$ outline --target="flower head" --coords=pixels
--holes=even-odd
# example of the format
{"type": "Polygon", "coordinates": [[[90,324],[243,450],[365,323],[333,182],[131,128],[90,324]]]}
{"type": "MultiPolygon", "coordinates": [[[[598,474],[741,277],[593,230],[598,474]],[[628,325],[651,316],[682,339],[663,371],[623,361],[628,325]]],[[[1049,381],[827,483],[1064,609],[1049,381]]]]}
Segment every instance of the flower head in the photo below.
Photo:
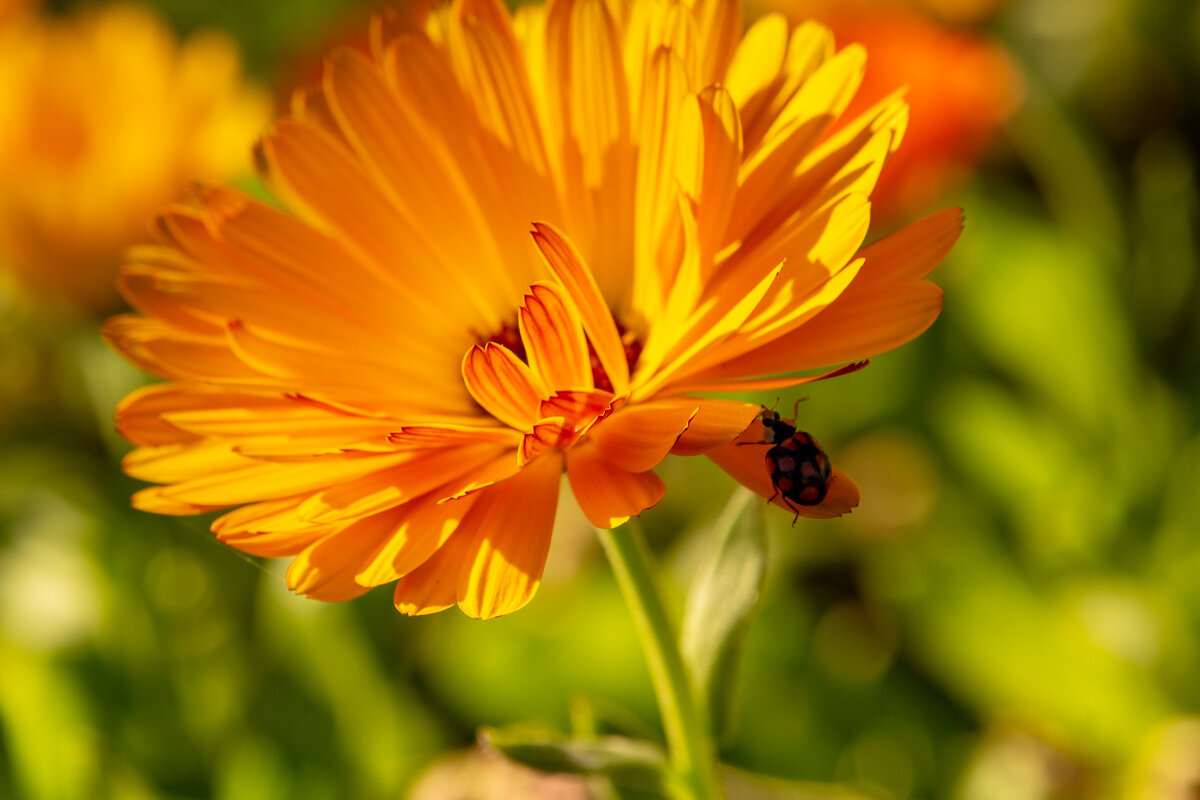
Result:
{"type": "MultiPolygon", "coordinates": [[[[261,140],[261,167],[293,214],[217,187],[161,215],[156,244],[136,249],[121,279],[122,292],[141,314],[111,319],[106,334],[133,362],[171,381],[133,393],[118,409],[118,427],[138,448],[125,460],[128,473],[159,484],[135,495],[136,506],[161,513],[188,514],[237,506],[213,523],[218,539],[253,554],[293,557],[288,585],[312,597],[339,601],[394,581],[397,608],[418,615],[457,605],[473,617],[493,617],[526,604],[540,583],[563,472],[582,511],[597,526],[614,527],[660,501],[665,486],[653,470],[669,454],[722,453],[735,477],[750,460],[763,469],[763,449],[732,444],[760,415],[758,405],[699,397],[695,393],[792,386],[815,379],[795,372],[830,365],[838,373],[918,335],[939,313],[941,293],[921,278],[945,255],[961,227],[957,211],[943,213],[861,250],[869,219],[868,193],[905,125],[905,103],[895,96],[829,134],[863,73],[861,48],[835,52],[828,31],[811,24],[792,31],[779,19],[758,26],[739,42],[740,8],[733,2],[560,0],[521,8],[514,20],[496,0],[459,0],[420,18],[387,13],[373,21],[371,56],[345,49],[331,54],[321,86],[297,96],[294,112],[261,140]]],[[[843,514],[859,500],[852,481],[834,468],[826,497],[808,516],[843,514]]],[[[758,475],[746,481],[769,497],[758,475]]]]}
{"type": "Polygon", "coordinates": [[[117,303],[113,282],[123,248],[145,236],[146,219],[178,195],[190,179],[223,180],[250,164],[251,142],[266,122],[269,104],[264,94],[240,85],[237,54],[230,40],[218,34],[200,34],[178,46],[162,23],[139,6],[117,4],[73,18],[43,18],[30,14],[0,29],[0,193],[0,269],[8,268],[27,289],[83,310],[105,313],[117,303]]]}

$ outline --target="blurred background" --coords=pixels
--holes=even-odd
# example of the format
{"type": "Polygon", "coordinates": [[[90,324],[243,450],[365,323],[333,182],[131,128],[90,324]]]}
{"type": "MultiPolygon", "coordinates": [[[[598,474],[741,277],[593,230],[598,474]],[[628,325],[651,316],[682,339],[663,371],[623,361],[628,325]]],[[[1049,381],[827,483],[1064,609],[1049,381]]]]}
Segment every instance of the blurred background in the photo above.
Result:
{"type": "MultiPolygon", "coordinates": [[[[1200,795],[1200,306],[1196,164],[1200,127],[1200,9],[1193,0],[885,0],[838,3],[756,0],[746,11],[824,19],[842,43],[863,41],[871,53],[862,104],[908,83],[913,123],[875,201],[875,236],[938,206],[963,205],[968,229],[935,278],[946,290],[945,312],[927,335],[858,373],[810,386],[799,421],[862,486],[863,504],[851,517],[822,523],[770,513],[772,561],[766,598],[747,645],[735,733],[722,749],[728,765],[779,780],[739,779],[738,797],[1000,800],[1196,800],[1200,795]]],[[[315,75],[330,43],[362,41],[366,6],[342,0],[158,0],[141,6],[0,1],[0,796],[33,800],[192,798],[276,800],[584,796],[575,781],[538,781],[467,753],[479,726],[531,722],[562,731],[578,725],[658,738],[657,711],[631,624],[592,534],[572,508],[563,508],[545,583],[533,604],[514,616],[482,624],[453,611],[417,620],[396,614],[388,590],[332,606],[291,596],[280,563],[251,559],[214,542],[203,518],[161,518],[131,510],[110,414],[117,400],[144,380],[99,341],[98,322],[121,305],[110,287],[121,249],[142,236],[148,216],[195,179],[230,181],[254,191],[248,145],[294,84],[315,75]]],[[[680,598],[706,531],[734,486],[703,458],[666,462],[667,500],[644,516],[647,530],[680,598]]]]}

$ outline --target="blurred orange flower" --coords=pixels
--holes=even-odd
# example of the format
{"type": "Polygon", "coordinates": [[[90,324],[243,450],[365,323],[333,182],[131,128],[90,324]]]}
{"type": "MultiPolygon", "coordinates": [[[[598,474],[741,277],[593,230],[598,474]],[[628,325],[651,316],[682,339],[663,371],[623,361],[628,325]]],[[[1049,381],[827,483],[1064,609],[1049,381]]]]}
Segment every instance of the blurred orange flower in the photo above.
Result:
{"type": "MultiPolygon", "coordinates": [[[[852,117],[900,86],[905,86],[912,113],[904,144],[882,174],[872,198],[877,217],[893,218],[925,210],[970,174],[996,132],[1017,107],[1023,92],[1019,73],[1014,62],[999,44],[971,30],[949,28],[912,8],[913,3],[900,0],[860,0],[856,2],[825,2],[821,0],[756,0],[759,9],[784,11],[793,22],[812,18],[831,28],[838,44],[861,43],[870,55],[863,84],[846,114],[852,117]]],[[[970,16],[987,10],[979,4],[958,0],[928,1],[921,4],[947,14],[970,16]]]]}
{"type": "Polygon", "coordinates": [[[0,26],[23,15],[38,4],[35,0],[0,0],[0,26]]]}
{"type": "Polygon", "coordinates": [[[251,143],[268,119],[270,101],[263,93],[242,86],[236,49],[227,37],[214,33],[195,35],[180,46],[157,18],[136,5],[113,5],[73,19],[28,16],[0,29],[0,200],[0,268],[8,268],[28,290],[85,311],[109,311],[118,299],[112,285],[123,248],[144,236],[149,216],[178,195],[190,179],[223,180],[250,166],[251,143]]]}
{"type": "MultiPolygon", "coordinates": [[[[760,448],[730,445],[760,414],[756,405],[699,397],[695,393],[792,386],[820,378],[795,373],[840,364],[829,376],[918,336],[940,313],[941,291],[922,279],[952,246],[961,226],[958,210],[938,214],[865,249],[870,191],[908,118],[903,99],[891,96],[827,136],[861,81],[865,53],[857,45],[835,53],[828,30],[766,21],[740,37],[741,5],[725,0],[680,4],[556,0],[510,13],[496,0],[460,0],[421,19],[390,12],[373,21],[371,57],[346,48],[331,55],[320,88],[297,95],[293,116],[278,123],[261,142],[261,167],[294,216],[221,187],[201,190],[193,207],[174,206],[158,220],[158,243],[136,249],[120,280],[124,295],[141,314],[111,319],[106,335],[131,361],[171,382],[134,393],[118,407],[118,429],[137,446],[124,463],[130,475],[160,484],[135,494],[136,506],[159,513],[190,514],[236,506],[212,525],[219,539],[252,554],[295,557],[286,576],[295,592],[338,601],[394,581],[397,609],[419,615],[457,605],[470,616],[492,618],[524,606],[540,584],[563,473],[584,514],[598,527],[613,528],[658,502],[666,488],[653,469],[669,454],[726,453],[721,463],[767,497],[773,493],[760,448]]],[[[834,469],[823,502],[800,511],[818,517],[847,513],[859,500],[854,482],[834,469]]]]}

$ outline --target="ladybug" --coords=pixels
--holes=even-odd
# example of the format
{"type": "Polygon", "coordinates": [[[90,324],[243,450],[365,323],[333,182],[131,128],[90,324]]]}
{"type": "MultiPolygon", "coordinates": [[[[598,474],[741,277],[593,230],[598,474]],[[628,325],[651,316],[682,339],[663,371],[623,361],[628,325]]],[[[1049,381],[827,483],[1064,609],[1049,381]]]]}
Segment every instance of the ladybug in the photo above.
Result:
{"type": "Polygon", "coordinates": [[[759,418],[764,427],[762,444],[771,444],[765,455],[765,462],[776,492],[769,500],[782,495],[785,504],[799,515],[797,506],[817,506],[826,498],[831,471],[829,459],[818,443],[809,433],[797,430],[792,423],[784,420],[777,412],[763,407],[759,418]]]}

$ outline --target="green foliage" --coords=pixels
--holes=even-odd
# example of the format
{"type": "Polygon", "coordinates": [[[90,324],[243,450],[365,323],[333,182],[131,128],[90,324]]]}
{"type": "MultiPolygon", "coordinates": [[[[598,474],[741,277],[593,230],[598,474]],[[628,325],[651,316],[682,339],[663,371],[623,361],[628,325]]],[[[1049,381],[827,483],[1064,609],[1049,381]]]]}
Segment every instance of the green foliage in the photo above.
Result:
{"type": "Polygon", "coordinates": [[[765,522],[762,505],[750,502],[749,492],[739,492],[706,535],[709,552],[692,579],[680,637],[680,646],[694,682],[712,721],[712,729],[718,738],[724,735],[732,723],[739,657],[761,596],[767,561],[765,522]]]}

